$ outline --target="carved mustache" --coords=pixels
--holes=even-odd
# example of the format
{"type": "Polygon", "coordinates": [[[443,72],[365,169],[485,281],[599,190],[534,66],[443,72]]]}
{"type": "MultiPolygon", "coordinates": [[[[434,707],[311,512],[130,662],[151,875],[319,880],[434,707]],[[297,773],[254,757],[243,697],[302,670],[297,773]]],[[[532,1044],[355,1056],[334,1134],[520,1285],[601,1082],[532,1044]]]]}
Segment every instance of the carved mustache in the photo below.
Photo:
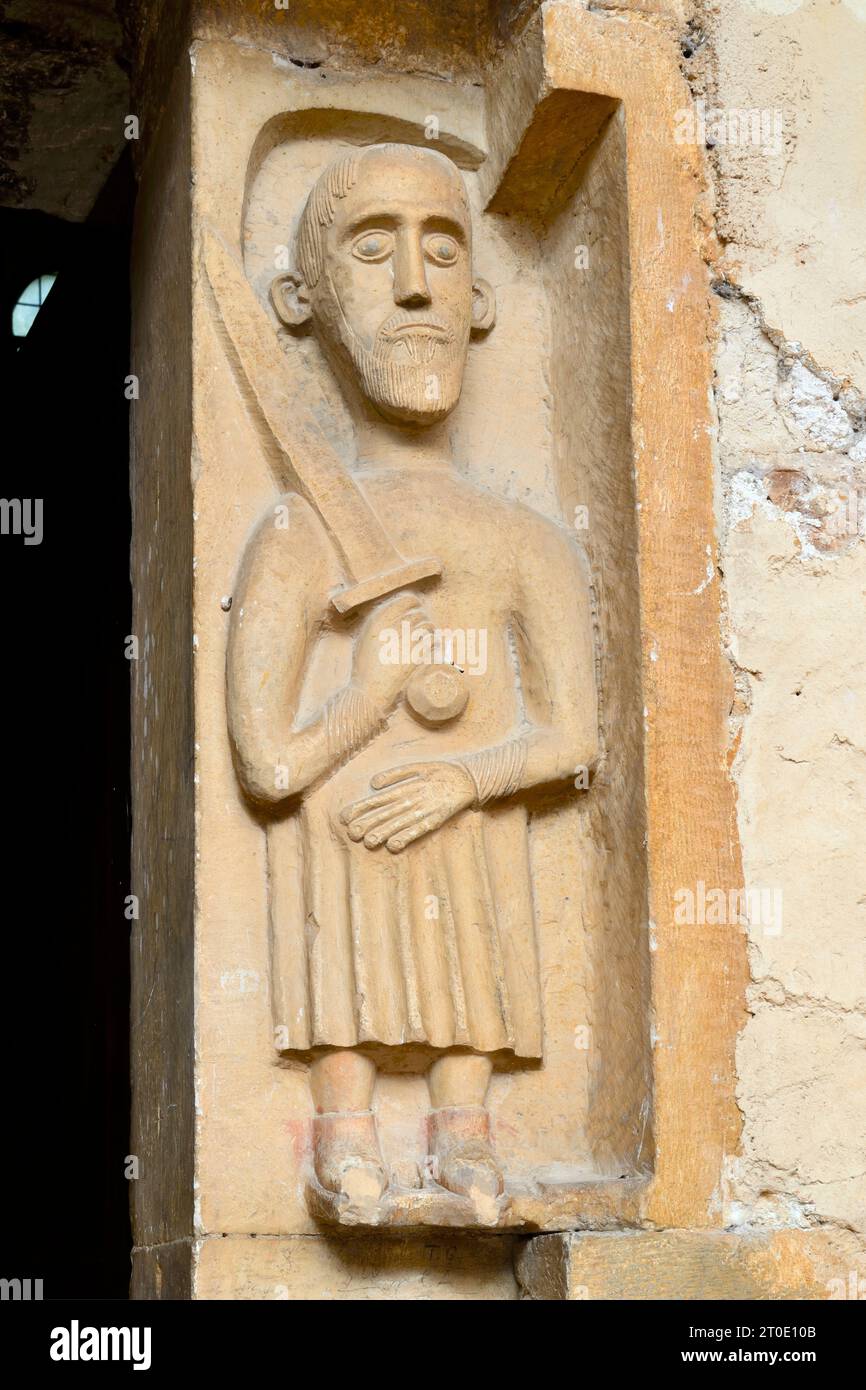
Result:
{"type": "Polygon", "coordinates": [[[451,327],[436,315],[428,312],[418,315],[402,308],[388,318],[378,331],[375,348],[389,347],[398,341],[405,343],[411,357],[416,360],[422,355],[429,359],[437,343],[451,344],[454,340],[454,333],[451,327]]]}

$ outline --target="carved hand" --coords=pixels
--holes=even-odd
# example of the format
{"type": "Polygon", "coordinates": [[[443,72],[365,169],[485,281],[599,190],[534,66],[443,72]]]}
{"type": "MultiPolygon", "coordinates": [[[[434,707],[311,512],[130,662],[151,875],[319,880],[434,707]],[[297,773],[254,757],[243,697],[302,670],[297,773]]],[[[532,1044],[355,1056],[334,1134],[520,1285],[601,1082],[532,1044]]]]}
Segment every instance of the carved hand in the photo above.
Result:
{"type": "Polygon", "coordinates": [[[435,829],[472,804],[476,796],[476,789],[471,777],[459,764],[435,761],[405,765],[374,776],[370,781],[375,793],[347,807],[341,812],[341,820],[347,826],[350,839],[363,842],[372,850],[384,842],[390,851],[396,853],[421,836],[435,829]]]}
{"type": "Polygon", "coordinates": [[[390,711],[416,667],[413,663],[383,662],[381,658],[386,649],[381,636],[387,631],[393,630],[399,633],[403,622],[409,621],[413,638],[417,632],[431,629],[431,624],[421,608],[417,594],[405,592],[376,606],[366,618],[356,638],[353,656],[353,681],[383,714],[390,711]]]}

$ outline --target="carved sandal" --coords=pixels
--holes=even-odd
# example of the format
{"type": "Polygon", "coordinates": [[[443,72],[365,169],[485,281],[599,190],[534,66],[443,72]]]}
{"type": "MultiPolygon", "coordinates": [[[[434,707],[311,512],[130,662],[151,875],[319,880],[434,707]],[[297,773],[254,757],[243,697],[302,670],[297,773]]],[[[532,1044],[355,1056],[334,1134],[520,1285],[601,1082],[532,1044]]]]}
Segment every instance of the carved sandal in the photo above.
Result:
{"type": "Polygon", "coordinates": [[[428,1120],[428,1143],[431,1160],[431,1174],[438,1183],[452,1192],[470,1198],[475,1205],[487,1206],[502,1194],[505,1183],[491,1144],[489,1112],[482,1106],[447,1107],[431,1111],[428,1120]]]}
{"type": "Polygon", "coordinates": [[[344,1196],[350,1206],[359,1210],[375,1208],[388,1185],[388,1177],[381,1155],[375,1118],[372,1111],[358,1112],[333,1112],[316,1115],[313,1122],[314,1164],[316,1176],[322,1188],[344,1196]]]}

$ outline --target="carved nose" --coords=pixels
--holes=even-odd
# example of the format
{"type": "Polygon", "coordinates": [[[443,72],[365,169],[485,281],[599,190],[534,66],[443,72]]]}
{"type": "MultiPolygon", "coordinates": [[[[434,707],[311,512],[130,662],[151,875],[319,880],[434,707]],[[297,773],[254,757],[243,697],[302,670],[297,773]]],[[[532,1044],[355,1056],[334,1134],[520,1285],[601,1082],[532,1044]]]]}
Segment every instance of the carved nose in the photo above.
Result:
{"type": "Polygon", "coordinates": [[[399,238],[395,253],[394,268],[394,298],[396,303],[402,307],[421,307],[431,302],[431,297],[426,278],[424,261],[419,242],[412,237],[399,238]]]}

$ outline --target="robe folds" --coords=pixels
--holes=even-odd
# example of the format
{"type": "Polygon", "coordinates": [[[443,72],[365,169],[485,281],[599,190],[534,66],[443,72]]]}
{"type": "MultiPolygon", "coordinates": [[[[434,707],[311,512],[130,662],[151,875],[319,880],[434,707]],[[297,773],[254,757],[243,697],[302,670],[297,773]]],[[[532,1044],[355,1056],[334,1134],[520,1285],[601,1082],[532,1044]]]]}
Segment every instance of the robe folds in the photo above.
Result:
{"type": "Polygon", "coordinates": [[[541,1057],[542,1027],[526,808],[511,800],[465,811],[395,854],[351,841],[339,819],[341,809],[369,793],[369,777],[396,765],[437,758],[437,732],[423,730],[401,709],[381,734],[305,799],[299,810],[268,827],[268,859],[275,1022],[284,1052],[371,1044],[398,1048],[417,1043],[436,1050],[463,1047],[486,1053],[505,1051],[527,1060],[541,1057]]]}
{"type": "Polygon", "coordinates": [[[279,527],[266,512],[245,554],[232,615],[227,671],[231,736],[239,765],[253,789],[268,786],[276,766],[286,769],[286,793],[267,820],[267,860],[273,1020],[278,1051],[309,1056],[321,1049],[367,1047],[398,1068],[415,1064],[414,1055],[457,1048],[532,1062],[542,1057],[543,1027],[528,814],[522,792],[547,784],[565,785],[596,757],[598,729],[590,586],[585,559],[571,534],[524,506],[487,493],[449,470],[389,469],[358,474],[372,506],[403,556],[440,556],[443,574],[418,592],[418,602],[435,631],[479,638],[472,650],[484,659],[464,663],[470,699],[458,718],[434,728],[415,719],[402,698],[385,718],[365,718],[362,704],[338,705],[353,687],[358,652],[389,637],[398,617],[387,601],[368,612],[338,614],[330,598],[348,585],[347,575],[323,524],[304,500],[288,493],[277,510],[289,523],[279,527]],[[477,802],[396,854],[350,840],[340,812],[371,795],[371,779],[406,764],[466,762],[478,791],[477,802]]]}

